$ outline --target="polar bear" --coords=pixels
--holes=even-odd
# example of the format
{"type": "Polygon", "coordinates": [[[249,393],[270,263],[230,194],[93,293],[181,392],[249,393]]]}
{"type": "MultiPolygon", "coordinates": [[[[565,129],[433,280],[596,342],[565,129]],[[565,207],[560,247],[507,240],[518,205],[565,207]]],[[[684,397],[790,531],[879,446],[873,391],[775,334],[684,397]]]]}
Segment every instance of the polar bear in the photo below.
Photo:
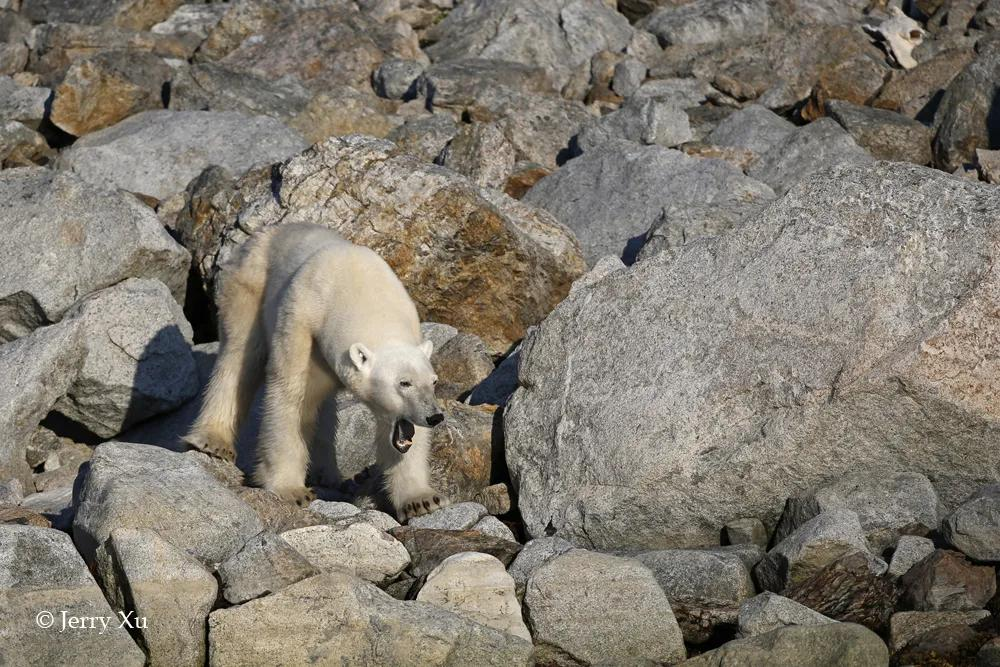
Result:
{"type": "Polygon", "coordinates": [[[262,379],[265,386],[263,414],[258,443],[255,482],[282,497],[303,505],[316,496],[304,484],[309,465],[323,484],[335,483],[331,452],[315,442],[317,414],[322,403],[339,389],[346,388],[371,409],[377,419],[376,455],[390,500],[401,520],[430,512],[449,502],[431,487],[429,471],[429,429],[445,419],[435,401],[436,376],[430,362],[432,342],[423,340],[416,308],[397,276],[383,259],[370,249],[350,243],[329,228],[306,224],[286,224],[263,229],[241,248],[235,260],[221,270],[217,295],[220,327],[220,351],[197,420],[184,440],[191,446],[229,461],[235,458],[234,440],[262,379]]]}

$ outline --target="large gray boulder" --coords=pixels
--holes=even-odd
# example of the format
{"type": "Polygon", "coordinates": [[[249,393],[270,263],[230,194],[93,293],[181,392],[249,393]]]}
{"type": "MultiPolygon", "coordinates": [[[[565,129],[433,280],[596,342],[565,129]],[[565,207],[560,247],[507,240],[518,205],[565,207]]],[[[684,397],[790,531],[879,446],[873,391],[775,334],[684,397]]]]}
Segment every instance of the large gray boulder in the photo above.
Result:
{"type": "Polygon", "coordinates": [[[590,264],[606,254],[622,255],[630,239],[644,234],[667,210],[692,205],[716,206],[745,205],[772,199],[774,195],[770,187],[745,175],[733,166],[719,160],[706,160],[690,157],[681,152],[657,146],[644,146],[628,141],[609,141],[571,161],[562,168],[538,182],[524,197],[524,201],[547,210],[574,231],[590,264]]]}
{"type": "Polygon", "coordinates": [[[578,549],[574,549],[550,560],[536,569],[528,580],[524,597],[526,615],[536,646],[536,659],[542,663],[549,661],[573,664],[674,663],[684,659],[686,654],[680,629],[667,598],[650,570],[635,560],[578,549]]]}
{"type": "Polygon", "coordinates": [[[93,563],[99,551],[105,551],[105,542],[115,528],[150,528],[171,544],[210,565],[218,564],[243,547],[247,540],[261,532],[264,527],[255,511],[203,466],[194,453],[175,453],[153,446],[119,442],[107,442],[96,448],[76,498],[76,514],[73,525],[74,541],[86,560],[93,563]]]}
{"type": "Polygon", "coordinates": [[[278,592],[239,606],[213,612],[209,619],[209,664],[214,667],[287,664],[371,664],[375,662],[403,666],[448,665],[528,665],[532,650],[531,644],[523,639],[477,623],[428,603],[398,601],[366,582],[345,573],[326,573],[298,582],[278,592]]]}
{"type": "Polygon", "coordinates": [[[24,168],[0,171],[0,201],[4,202],[0,216],[0,341],[7,341],[23,336],[38,326],[57,321],[81,297],[131,277],[158,279],[165,284],[179,303],[183,302],[190,256],[163,228],[152,211],[129,194],[112,192],[86,182],[77,176],[41,168],[24,168]]]}
{"type": "Polygon", "coordinates": [[[0,523],[0,628],[0,651],[5,663],[17,667],[75,664],[140,667],[145,664],[145,655],[120,624],[120,617],[113,612],[101,589],[76,550],[68,535],[55,529],[0,523]],[[81,622],[81,616],[97,627],[70,626],[69,622],[81,622]],[[109,625],[103,632],[102,618],[109,625]]]}
{"type": "Polygon", "coordinates": [[[759,665],[793,665],[800,667],[887,667],[889,663],[889,651],[878,635],[863,626],[847,623],[828,623],[817,625],[799,625],[780,628],[754,637],[732,641],[715,650],[705,653],[684,663],[684,667],[755,667],[759,665]]]}
{"type": "Polygon", "coordinates": [[[759,156],[763,154],[796,130],[795,125],[761,105],[754,104],[731,114],[724,119],[706,136],[705,141],[713,145],[744,148],[759,156]]]}
{"type": "Polygon", "coordinates": [[[993,401],[992,376],[981,371],[1000,344],[982,333],[998,278],[990,270],[1000,250],[1000,224],[988,211],[1000,210],[1000,192],[991,186],[963,181],[930,169],[894,163],[845,166],[801,184],[738,228],[709,242],[689,244],[674,257],[655,256],[574,291],[527,339],[522,350],[518,390],[505,409],[506,456],[529,535],[554,534],[584,546],[665,548],[717,544],[720,527],[735,517],[756,516],[773,525],[787,496],[840,476],[874,470],[919,472],[934,480],[944,505],[951,508],[994,477],[1000,454],[992,445],[1000,419],[993,401]]]}
{"type": "Polygon", "coordinates": [[[191,180],[210,165],[220,165],[238,175],[256,165],[276,162],[301,152],[309,145],[300,135],[277,120],[266,116],[252,116],[230,111],[178,111],[163,110],[141,112],[110,127],[82,138],[60,156],[59,167],[74,172],[86,181],[106,187],[119,188],[161,200],[184,189],[191,180]]]}
{"type": "Polygon", "coordinates": [[[977,46],[977,55],[948,85],[942,98],[935,119],[937,130],[933,146],[936,164],[947,171],[953,171],[964,164],[974,162],[976,148],[996,149],[1000,147],[997,115],[1000,111],[1000,41],[983,39],[977,46]]]}
{"type": "Polygon", "coordinates": [[[654,34],[662,46],[679,45],[697,45],[723,43],[760,37],[767,33],[769,24],[768,5],[765,0],[696,0],[692,2],[676,5],[669,3],[651,14],[638,25],[654,34]]]}
{"type": "Polygon", "coordinates": [[[235,111],[250,115],[264,115],[287,121],[293,118],[305,108],[312,95],[295,77],[286,77],[276,80],[271,80],[246,72],[232,69],[213,62],[195,63],[179,70],[171,81],[169,108],[177,111],[190,110],[235,111]]]}
{"type": "Polygon", "coordinates": [[[764,592],[744,602],[740,607],[738,614],[739,635],[743,637],[750,637],[766,633],[779,628],[795,625],[813,625],[836,622],[835,621],[799,603],[771,592],[764,592]]]}
{"type": "Polygon", "coordinates": [[[1000,562],[1000,485],[992,484],[978,491],[963,503],[942,522],[941,531],[946,540],[953,546],[971,558],[979,561],[1000,562]]]}

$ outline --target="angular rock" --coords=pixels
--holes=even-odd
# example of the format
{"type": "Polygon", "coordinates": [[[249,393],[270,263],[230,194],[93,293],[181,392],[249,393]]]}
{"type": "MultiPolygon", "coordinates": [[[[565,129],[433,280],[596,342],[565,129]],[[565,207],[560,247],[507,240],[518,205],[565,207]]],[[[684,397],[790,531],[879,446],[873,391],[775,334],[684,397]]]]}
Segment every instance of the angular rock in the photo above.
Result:
{"type": "Polygon", "coordinates": [[[412,519],[407,523],[410,527],[422,529],[459,530],[468,530],[487,514],[487,509],[478,503],[464,502],[447,507],[426,515],[412,519]]]}
{"type": "Polygon", "coordinates": [[[816,625],[835,622],[835,621],[799,603],[771,592],[764,592],[742,603],[738,613],[739,635],[745,638],[756,636],[784,627],[802,625],[816,625]]]}
{"type": "Polygon", "coordinates": [[[192,329],[180,308],[162,282],[146,279],[129,279],[90,295],[68,310],[59,326],[80,328],[87,354],[80,373],[67,393],[55,406],[58,411],[103,438],[110,438],[132,425],[147,418],[176,408],[195,395],[200,388],[191,348],[192,329]]]}
{"type": "Polygon", "coordinates": [[[900,580],[901,601],[905,608],[920,611],[958,611],[982,609],[996,592],[996,574],[992,567],[973,565],[960,554],[952,551],[937,550],[912,567],[900,580]]]}
{"type": "Polygon", "coordinates": [[[872,474],[868,472],[839,477],[811,491],[799,494],[789,499],[775,532],[775,540],[780,541],[811,518],[825,511],[840,509],[850,510],[857,514],[873,554],[880,554],[887,548],[894,546],[902,534],[916,534],[925,535],[938,525],[940,505],[936,491],[928,478],[924,474],[907,472],[872,474]]]}
{"type": "Polygon", "coordinates": [[[426,99],[428,108],[449,110],[453,112],[460,113],[470,107],[484,106],[484,100],[488,100],[498,87],[523,95],[554,94],[553,84],[545,69],[534,64],[477,58],[472,58],[434,64],[425,71],[417,83],[417,94],[426,99]]]}
{"type": "Polygon", "coordinates": [[[486,535],[509,541],[516,542],[517,538],[509,527],[494,516],[488,515],[479,520],[471,529],[486,535]]]}
{"type": "Polygon", "coordinates": [[[924,611],[900,612],[893,615],[890,621],[890,632],[889,643],[890,649],[894,652],[901,650],[910,642],[931,630],[938,628],[960,624],[971,625],[990,617],[990,612],[983,610],[971,611],[924,611]]]}
{"type": "Polygon", "coordinates": [[[491,515],[499,515],[506,514],[511,508],[511,502],[509,489],[506,483],[500,482],[483,488],[474,495],[473,501],[483,505],[491,515]]]}
{"type": "Polygon", "coordinates": [[[0,484],[0,507],[11,507],[19,505],[24,496],[24,485],[16,478],[11,478],[0,484]]]}
{"type": "Polygon", "coordinates": [[[418,579],[424,577],[448,557],[461,552],[477,552],[489,554],[499,559],[505,566],[510,564],[521,548],[521,544],[488,536],[471,530],[459,531],[428,529],[419,529],[404,525],[388,532],[405,546],[411,557],[410,573],[418,579]]]}
{"type": "Polygon", "coordinates": [[[677,6],[667,4],[646,17],[639,25],[656,36],[661,46],[713,44],[735,40],[744,40],[765,35],[769,28],[768,5],[762,0],[740,0],[733,2],[722,0],[697,0],[677,6]]]}
{"type": "Polygon", "coordinates": [[[504,412],[506,455],[528,536],[553,534],[587,546],[664,548],[716,544],[721,527],[735,510],[773,524],[787,496],[835,477],[874,470],[908,469],[935,479],[944,506],[953,506],[982,486],[994,460],[990,443],[1000,415],[991,401],[994,379],[981,366],[1000,351],[1000,341],[980,335],[992,320],[993,258],[1000,248],[997,232],[981,212],[1000,208],[1000,190],[919,167],[896,163],[854,164],[800,184],[757,216],[712,241],[688,245],[673,258],[658,256],[611,274],[567,297],[528,338],[522,350],[518,389],[504,412]]]}
{"type": "Polygon", "coordinates": [[[669,147],[673,147],[691,140],[694,136],[691,130],[687,114],[671,102],[663,102],[652,98],[637,97],[629,99],[620,109],[584,127],[577,137],[577,144],[584,153],[600,148],[605,143],[617,140],[626,140],[642,144],[653,144],[669,147]]]}
{"type": "Polygon", "coordinates": [[[336,520],[348,518],[360,514],[361,510],[353,504],[347,502],[343,502],[319,500],[314,500],[309,505],[309,509],[318,513],[327,518],[336,520]]]}
{"type": "Polygon", "coordinates": [[[262,115],[285,120],[293,118],[305,108],[312,95],[294,76],[273,80],[225,67],[217,63],[203,62],[180,69],[173,77],[170,88],[169,109],[181,111],[190,110],[234,111],[250,115],[262,115]]]}
{"type": "Polygon", "coordinates": [[[522,638],[530,642],[532,638],[521,616],[521,609],[515,594],[513,578],[506,572],[503,564],[491,555],[467,552],[450,556],[431,572],[417,595],[416,600],[429,603],[448,610],[476,622],[522,638]]]}
{"type": "Polygon", "coordinates": [[[981,180],[995,184],[1000,184],[1000,150],[993,150],[977,149],[976,154],[976,164],[981,180]]]}
{"type": "Polygon", "coordinates": [[[976,667],[997,667],[1000,663],[1000,638],[993,638],[984,643],[976,654],[976,667]]]}
{"type": "Polygon", "coordinates": [[[719,648],[700,655],[684,663],[686,667],[720,667],[762,665],[795,665],[799,667],[852,667],[863,665],[883,667],[889,664],[888,650],[878,635],[860,625],[844,623],[826,623],[818,625],[798,625],[780,628],[751,638],[732,641],[719,648]]]}
{"type": "Polygon", "coordinates": [[[635,558],[650,569],[669,600],[687,643],[700,644],[709,641],[715,632],[721,631],[727,626],[735,626],[741,603],[756,593],[748,567],[735,555],[721,551],[703,550],[663,550],[640,553],[635,558]]]}
{"type": "MultiPolygon", "coordinates": [[[[356,136],[329,140],[278,167],[273,185],[270,171],[251,173],[224,197],[215,191],[195,220],[178,223],[189,239],[198,228],[219,231],[189,243],[195,248],[195,262],[204,279],[211,281],[220,265],[257,229],[275,222],[314,222],[332,227],[352,241],[378,251],[396,271],[416,303],[422,319],[447,323],[480,336],[492,350],[504,350],[564,296],[571,282],[582,271],[582,261],[573,235],[552,217],[500,194],[481,190],[445,169],[422,164],[389,142],[356,136]],[[427,248],[418,255],[407,249],[427,248]]],[[[191,201],[200,201],[195,189],[191,201]]]]}
{"type": "Polygon", "coordinates": [[[727,522],[723,528],[724,541],[730,545],[752,544],[766,549],[768,541],[767,531],[762,522],[756,518],[742,518],[727,522]]]}
{"type": "Polygon", "coordinates": [[[821,512],[798,527],[774,546],[754,572],[762,589],[778,592],[804,581],[844,555],[854,553],[871,554],[858,515],[848,509],[836,508],[821,512]]]}
{"type": "Polygon", "coordinates": [[[918,64],[916,68],[909,70],[893,70],[889,79],[882,88],[873,102],[873,106],[899,112],[909,117],[926,122],[932,122],[944,91],[954,78],[974,57],[972,48],[954,48],[945,50],[918,64]]]}
{"type": "Polygon", "coordinates": [[[20,85],[9,76],[0,76],[0,120],[9,121],[17,121],[33,129],[37,128],[47,114],[46,107],[52,95],[50,88],[26,86],[20,85]]]}
{"type": "Polygon", "coordinates": [[[913,665],[930,664],[946,664],[950,665],[971,664],[973,659],[978,660],[978,652],[995,634],[990,621],[983,621],[973,626],[962,623],[937,627],[927,631],[912,640],[900,651],[894,655],[894,660],[899,664],[913,665]]]}
{"type": "Polygon", "coordinates": [[[374,661],[403,666],[468,664],[483,665],[528,665],[533,647],[527,641],[477,623],[427,603],[397,601],[370,584],[344,573],[326,573],[296,583],[276,593],[233,608],[216,610],[209,618],[210,664],[221,667],[249,664],[362,663],[374,661]]]}
{"type": "Polygon", "coordinates": [[[439,164],[466,176],[479,186],[501,189],[514,168],[516,153],[514,148],[507,140],[503,133],[495,123],[464,124],[456,135],[443,150],[437,160],[439,164]]]}
{"type": "Polygon", "coordinates": [[[981,40],[976,56],[948,85],[935,116],[937,131],[933,145],[936,164],[950,173],[964,164],[973,162],[976,148],[1000,149],[1000,141],[997,137],[998,96],[1000,96],[1000,41],[981,40]]]}
{"type": "Polygon", "coordinates": [[[118,627],[119,621],[67,534],[53,529],[4,523],[0,527],[0,623],[5,630],[0,636],[0,653],[21,665],[91,664],[96,665],[145,665],[145,654],[133,641],[126,630],[118,627]],[[96,626],[69,626],[69,617],[88,617],[96,626]],[[110,618],[108,629],[103,633],[100,619],[110,618]],[[62,611],[66,614],[67,625],[64,629],[62,611]],[[41,615],[47,611],[51,616],[41,615]]]}
{"type": "Polygon", "coordinates": [[[748,149],[758,156],[765,154],[797,129],[794,125],[761,105],[754,104],[731,114],[706,136],[706,142],[716,145],[744,148],[748,149]]]}
{"type": "Polygon", "coordinates": [[[26,450],[40,423],[76,378],[85,355],[78,330],[47,326],[17,341],[0,345],[0,372],[5,380],[0,386],[0,479],[7,480],[13,476],[29,492],[35,491],[31,471],[26,460],[26,450]]]}
{"type": "Polygon", "coordinates": [[[910,535],[904,535],[899,540],[893,553],[887,573],[892,576],[900,577],[906,574],[914,565],[935,551],[934,542],[929,538],[910,535]]]}
{"type": "Polygon", "coordinates": [[[46,459],[43,465],[43,471],[34,475],[34,486],[40,492],[51,491],[62,488],[72,488],[81,466],[90,460],[93,451],[89,446],[71,441],[68,441],[46,459]]]}
{"type": "Polygon", "coordinates": [[[108,24],[139,30],[144,30],[169,17],[176,8],[182,4],[183,0],[94,0],[79,2],[74,0],[21,0],[21,13],[35,22],[63,22],[95,25],[108,24]]]}
{"type": "Polygon", "coordinates": [[[238,175],[256,165],[279,161],[302,151],[307,145],[300,135],[274,119],[261,116],[248,116],[235,112],[179,111],[162,110],[142,112],[104,130],[85,136],[61,154],[59,167],[75,173],[86,181],[105,187],[119,188],[161,200],[185,188],[189,182],[209,165],[219,165],[238,175]]]}
{"type": "Polygon", "coordinates": [[[994,484],[985,487],[977,492],[945,518],[941,526],[941,532],[948,543],[974,560],[994,562],[1000,561],[1000,485],[994,484]]]}
{"type": "Polygon", "coordinates": [[[391,99],[406,100],[416,98],[417,90],[416,82],[424,70],[424,64],[414,60],[392,59],[383,62],[372,74],[372,87],[380,97],[391,99]]]}
{"type": "Polygon", "coordinates": [[[215,3],[211,4],[182,4],[168,18],[150,27],[150,32],[156,34],[173,35],[190,44],[193,50],[207,38],[210,32],[219,22],[223,15],[229,7],[225,4],[215,3]]]}
{"type": "Polygon", "coordinates": [[[520,354],[520,343],[518,346],[505,357],[485,379],[473,388],[467,399],[470,405],[490,404],[500,407],[504,406],[511,395],[517,388],[517,376],[520,354]]]}
{"type": "Polygon", "coordinates": [[[252,538],[237,552],[221,563],[217,568],[224,598],[232,604],[240,604],[256,598],[276,592],[292,584],[320,573],[321,572],[279,535],[263,533],[252,538]]]}
{"type": "Polygon", "coordinates": [[[672,102],[675,106],[686,109],[700,105],[708,100],[711,96],[718,93],[711,85],[699,79],[688,77],[672,77],[651,79],[642,84],[636,92],[635,97],[650,98],[666,102],[672,102]]]}
{"type": "Polygon", "coordinates": [[[312,526],[284,532],[281,537],[315,567],[322,571],[344,571],[376,584],[384,584],[402,572],[411,563],[406,547],[391,536],[366,523],[356,523],[342,529],[332,526],[312,526]]]}
{"type": "Polygon", "coordinates": [[[785,589],[784,593],[787,597],[835,620],[861,624],[881,634],[884,630],[897,603],[897,594],[893,580],[882,576],[886,567],[882,561],[873,561],[866,553],[852,552],[827,565],[804,580],[785,589]]]}
{"type": "Polygon", "coordinates": [[[769,187],[744,175],[738,170],[720,161],[690,158],[682,153],[657,146],[640,146],[630,142],[610,142],[573,160],[563,168],[543,179],[530,190],[523,201],[544,208],[573,230],[583,246],[589,264],[606,254],[622,255],[630,239],[644,233],[668,205],[683,206],[687,204],[722,204],[773,199],[773,193],[769,187]]]}
{"type": "Polygon", "coordinates": [[[911,162],[915,164],[926,165],[931,162],[931,141],[933,137],[933,130],[927,126],[900,114],[885,110],[855,105],[845,101],[833,100],[826,103],[826,112],[844,128],[862,148],[866,149],[875,159],[911,162]]]}
{"type": "Polygon", "coordinates": [[[156,531],[163,539],[207,564],[217,564],[239,550],[247,540],[261,532],[263,527],[256,513],[201,465],[195,457],[150,446],[119,442],[108,442],[97,447],[76,499],[76,517],[73,524],[74,541],[87,561],[92,563],[115,528],[149,528],[156,531]]]}
{"type": "MultiPolygon", "coordinates": [[[[205,628],[209,613],[217,600],[218,586],[216,579],[203,565],[164,540],[154,531],[147,529],[117,529],[112,532],[107,549],[113,563],[115,587],[122,598],[114,600],[118,610],[126,614],[134,612],[134,622],[152,664],[204,666],[207,650],[205,628]]],[[[105,591],[110,583],[105,579],[105,591]]]]}
{"type": "Polygon", "coordinates": [[[649,69],[639,60],[628,58],[615,65],[614,74],[611,85],[612,90],[623,97],[627,98],[636,93],[641,86],[649,69]]]}
{"type": "Polygon", "coordinates": [[[118,51],[110,51],[76,61],[70,66],[62,82],[56,89],[52,105],[51,120],[57,127],[74,136],[80,136],[109,127],[130,116],[145,110],[163,109],[164,103],[164,88],[173,74],[160,56],[142,52],[133,53],[118,51]]]}
{"type": "Polygon", "coordinates": [[[0,169],[26,166],[45,165],[54,157],[55,153],[48,145],[43,136],[18,121],[0,121],[0,169]]]}
{"type": "Polygon", "coordinates": [[[459,125],[447,114],[436,114],[429,116],[422,116],[407,120],[404,124],[391,131],[386,138],[396,144],[400,149],[413,155],[425,162],[433,162],[453,137],[458,133],[459,125]]]}
{"type": "Polygon", "coordinates": [[[73,523],[75,512],[73,489],[69,487],[61,487],[52,490],[28,495],[22,500],[20,507],[40,515],[46,519],[52,527],[65,532],[69,532],[73,523]]]}
{"type": "Polygon", "coordinates": [[[603,50],[615,52],[623,50],[632,37],[633,31],[626,19],[600,0],[558,0],[554,2],[538,3],[527,0],[506,0],[502,2],[487,0],[473,0],[460,4],[442,21],[427,31],[425,38],[432,43],[426,50],[433,61],[450,61],[465,58],[489,58],[543,67],[550,72],[559,90],[567,83],[575,70],[588,61],[594,53],[603,50]]]}
{"type": "Polygon", "coordinates": [[[439,378],[434,392],[439,398],[450,399],[460,399],[494,371],[494,365],[488,349],[481,339],[471,334],[459,333],[439,347],[435,347],[431,362],[439,378]]]}
{"type": "Polygon", "coordinates": [[[321,142],[330,137],[354,134],[365,134],[381,138],[386,136],[403,122],[402,117],[393,114],[396,110],[395,103],[377,97],[369,91],[361,91],[348,86],[331,86],[313,97],[300,113],[289,121],[289,126],[297,130],[312,144],[321,142]]]}
{"type": "Polygon", "coordinates": [[[670,664],[683,660],[686,654],[681,633],[667,598],[650,571],[635,560],[575,549],[558,556],[537,568],[528,579],[524,596],[525,609],[536,647],[536,659],[541,662],[548,659],[573,660],[584,663],[612,664],[626,662],[661,662],[670,664]]]}
{"type": "Polygon", "coordinates": [[[718,203],[703,204],[680,201],[666,205],[647,231],[639,237],[633,238],[623,254],[623,260],[630,263],[647,259],[659,253],[675,253],[688,242],[710,238],[738,226],[744,221],[764,209],[770,200],[762,197],[747,201],[725,201],[718,203]]]}

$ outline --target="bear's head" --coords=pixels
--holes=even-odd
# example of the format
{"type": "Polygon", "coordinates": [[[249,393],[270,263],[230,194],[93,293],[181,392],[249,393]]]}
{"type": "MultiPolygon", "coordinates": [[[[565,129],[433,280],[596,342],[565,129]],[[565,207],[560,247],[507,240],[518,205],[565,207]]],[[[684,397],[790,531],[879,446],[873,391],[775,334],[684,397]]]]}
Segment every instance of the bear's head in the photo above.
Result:
{"type": "Polygon", "coordinates": [[[435,400],[436,375],[429,360],[434,347],[430,340],[418,345],[399,344],[381,347],[375,353],[360,342],[349,347],[351,371],[347,384],[350,390],[368,405],[379,419],[392,423],[392,444],[401,452],[407,451],[412,444],[415,425],[432,427],[445,420],[435,400]]]}

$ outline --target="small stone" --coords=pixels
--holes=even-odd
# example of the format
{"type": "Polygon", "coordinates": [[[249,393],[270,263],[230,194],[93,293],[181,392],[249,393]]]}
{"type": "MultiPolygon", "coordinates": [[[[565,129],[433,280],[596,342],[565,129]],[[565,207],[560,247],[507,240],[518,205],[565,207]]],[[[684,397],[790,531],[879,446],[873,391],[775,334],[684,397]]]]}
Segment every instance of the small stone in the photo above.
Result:
{"type": "Polygon", "coordinates": [[[372,85],[376,93],[381,97],[389,99],[406,100],[413,99],[417,93],[417,80],[422,74],[424,70],[424,65],[418,61],[399,59],[391,59],[383,62],[372,74],[372,85]]]}
{"type": "Polygon", "coordinates": [[[447,114],[437,114],[410,119],[390,132],[386,138],[396,144],[404,151],[410,153],[426,162],[433,162],[449,142],[458,133],[459,125],[447,114]]]}
{"type": "Polygon", "coordinates": [[[996,592],[996,574],[992,567],[972,565],[961,553],[939,549],[916,564],[899,580],[902,602],[906,608],[919,611],[957,611],[982,609],[996,592]]]}
{"type": "Polygon", "coordinates": [[[902,577],[916,564],[935,551],[934,542],[930,538],[908,535],[904,535],[898,541],[888,568],[888,574],[898,577],[902,577]]]}
{"type": "Polygon", "coordinates": [[[522,618],[521,611],[515,592],[513,580],[500,561],[491,555],[466,552],[448,557],[429,574],[416,599],[444,608],[482,624],[531,641],[531,636],[522,618]]]}
{"type": "Polygon", "coordinates": [[[361,513],[360,509],[351,503],[320,500],[314,500],[309,504],[308,508],[313,511],[318,513],[329,519],[338,520],[352,517],[361,513]]]}
{"type": "Polygon", "coordinates": [[[976,561],[1000,562],[1000,485],[994,484],[982,489],[955,509],[942,523],[941,532],[948,543],[976,561]]]}
{"type": "Polygon", "coordinates": [[[494,516],[488,515],[479,520],[471,529],[486,535],[509,541],[516,542],[517,540],[513,532],[509,527],[494,516]]]}
{"type": "Polygon", "coordinates": [[[632,58],[626,58],[615,65],[611,86],[613,91],[624,98],[628,98],[637,92],[645,79],[648,69],[644,63],[632,58]]]}
{"type": "Polygon", "coordinates": [[[834,623],[835,621],[797,602],[770,592],[765,592],[743,602],[739,609],[738,619],[740,637],[750,637],[766,633],[779,628],[795,625],[814,625],[826,623],[834,623]]]}
{"type": "Polygon", "coordinates": [[[487,510],[490,515],[502,515],[507,513],[511,508],[511,502],[508,488],[506,483],[499,483],[488,486],[482,489],[475,494],[473,501],[483,505],[487,510]]]}
{"type": "Polygon", "coordinates": [[[727,522],[723,528],[723,534],[725,542],[730,545],[753,544],[766,549],[768,542],[768,537],[766,529],[761,521],[756,518],[742,518],[727,522]]]}
{"type": "Polygon", "coordinates": [[[440,509],[432,513],[411,519],[408,525],[414,528],[450,530],[464,530],[472,528],[481,518],[487,515],[487,509],[478,503],[464,502],[440,509]]]}
{"type": "Polygon", "coordinates": [[[281,537],[313,565],[323,571],[345,571],[376,584],[383,584],[400,574],[411,562],[406,548],[391,536],[366,523],[356,523],[341,529],[333,526],[314,526],[296,529],[282,533],[281,537]]]}
{"type": "Polygon", "coordinates": [[[32,129],[37,129],[42,121],[46,116],[46,106],[53,92],[48,88],[19,85],[13,78],[6,76],[0,76],[0,120],[7,121],[17,121],[32,129]]]}
{"type": "Polygon", "coordinates": [[[6,121],[0,120],[0,168],[10,168],[24,166],[45,165],[55,156],[55,152],[50,148],[42,135],[23,124],[14,120],[6,121]]]}
{"type": "Polygon", "coordinates": [[[499,189],[503,187],[508,177],[512,173],[516,160],[516,150],[506,138],[496,123],[475,123],[464,125],[436,159],[438,163],[468,177],[479,186],[499,189]]]}
{"type": "Polygon", "coordinates": [[[223,589],[223,597],[232,604],[241,604],[255,598],[276,592],[289,585],[312,576],[321,572],[281,537],[270,533],[263,533],[248,541],[242,549],[220,564],[217,570],[223,589]]]}
{"type": "Polygon", "coordinates": [[[968,625],[973,625],[986,618],[990,618],[991,614],[985,610],[972,610],[970,611],[921,611],[899,612],[892,615],[890,622],[889,647],[894,652],[899,651],[914,639],[936,628],[961,624],[968,625]]]}
{"type": "Polygon", "coordinates": [[[608,142],[624,139],[642,144],[653,144],[669,147],[673,147],[691,140],[694,136],[691,130],[688,115],[672,102],[648,98],[635,97],[629,100],[618,110],[584,127],[577,136],[577,145],[584,152],[592,151],[608,142]]]}

